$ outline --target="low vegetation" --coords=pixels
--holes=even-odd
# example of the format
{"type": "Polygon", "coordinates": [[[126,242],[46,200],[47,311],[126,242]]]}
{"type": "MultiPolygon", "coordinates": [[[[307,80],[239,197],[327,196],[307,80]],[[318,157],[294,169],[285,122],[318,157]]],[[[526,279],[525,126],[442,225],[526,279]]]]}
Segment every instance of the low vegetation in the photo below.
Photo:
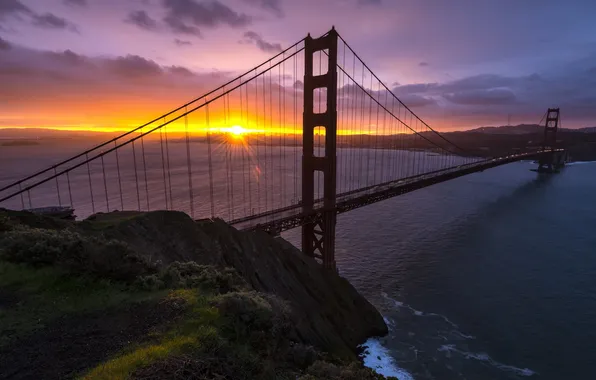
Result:
{"type": "Polygon", "coordinates": [[[15,378],[150,379],[293,379],[307,380],[322,379],[380,379],[384,378],[356,362],[341,361],[302,342],[289,319],[290,307],[285,301],[273,295],[255,292],[234,269],[198,264],[194,262],[174,262],[168,265],[151,262],[140,256],[123,242],[85,235],[68,228],[58,229],[30,228],[0,214],[0,373],[15,374],[15,378]],[[55,358],[39,357],[39,351],[56,349],[55,358]]]}

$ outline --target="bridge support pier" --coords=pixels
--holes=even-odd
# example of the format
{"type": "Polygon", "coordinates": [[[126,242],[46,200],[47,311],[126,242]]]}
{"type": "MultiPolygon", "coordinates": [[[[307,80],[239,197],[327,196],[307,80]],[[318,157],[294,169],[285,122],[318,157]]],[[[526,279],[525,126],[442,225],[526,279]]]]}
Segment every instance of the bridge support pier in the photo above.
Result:
{"type": "Polygon", "coordinates": [[[302,226],[302,250],[306,255],[320,259],[326,269],[336,269],[335,257],[336,195],[336,151],[337,117],[336,105],[337,89],[337,48],[338,34],[333,28],[329,33],[317,39],[313,39],[309,34],[305,40],[304,106],[303,117],[302,193],[302,210],[305,215],[316,215],[313,221],[302,226]],[[327,70],[326,74],[313,75],[313,57],[315,53],[320,51],[327,54],[328,58],[327,70]],[[325,148],[323,156],[314,156],[314,134],[316,129],[324,129],[325,139],[325,148]],[[322,113],[314,113],[314,91],[318,89],[326,90],[326,111],[322,113]],[[315,210],[315,178],[316,172],[322,173],[324,186],[323,195],[323,207],[317,204],[315,210]]]}
{"type": "Polygon", "coordinates": [[[550,153],[542,154],[539,159],[539,166],[537,171],[543,173],[552,173],[564,166],[565,156],[560,152],[555,152],[557,140],[557,135],[559,120],[559,108],[549,108],[547,112],[546,122],[544,135],[543,150],[550,150],[550,153]]]}

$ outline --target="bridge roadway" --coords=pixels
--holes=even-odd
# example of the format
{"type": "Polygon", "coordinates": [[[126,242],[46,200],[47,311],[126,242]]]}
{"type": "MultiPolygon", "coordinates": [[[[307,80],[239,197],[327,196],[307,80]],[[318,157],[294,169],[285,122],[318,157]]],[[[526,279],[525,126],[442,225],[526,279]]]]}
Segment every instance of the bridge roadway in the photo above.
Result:
{"type": "MultiPolygon", "coordinates": [[[[338,194],[334,211],[339,214],[432,185],[499,166],[519,161],[531,159],[538,159],[541,155],[565,151],[562,149],[542,150],[516,154],[483,160],[450,168],[433,171],[348,192],[338,194]]],[[[233,220],[228,223],[241,230],[262,230],[271,234],[276,235],[283,231],[299,227],[305,224],[320,220],[326,209],[322,207],[323,198],[315,200],[315,209],[309,213],[303,213],[301,204],[290,206],[267,212],[233,220]]]]}

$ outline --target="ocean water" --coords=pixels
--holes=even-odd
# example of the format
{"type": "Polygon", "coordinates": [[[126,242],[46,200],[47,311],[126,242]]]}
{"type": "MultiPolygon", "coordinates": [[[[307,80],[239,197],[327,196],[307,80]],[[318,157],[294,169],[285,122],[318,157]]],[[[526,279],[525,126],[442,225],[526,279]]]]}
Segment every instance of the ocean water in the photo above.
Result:
{"type": "MultiPolygon", "coordinates": [[[[430,187],[341,215],[337,227],[337,261],[340,272],[383,313],[390,330],[389,336],[367,341],[368,352],[364,362],[383,373],[406,379],[595,379],[596,372],[596,163],[573,163],[556,175],[540,175],[529,170],[535,166],[529,162],[520,162],[474,174],[430,187]]],[[[300,232],[290,231],[286,236],[294,242],[300,232]]]]}
{"type": "MultiPolygon", "coordinates": [[[[365,363],[381,373],[408,379],[596,379],[596,169],[596,163],[574,163],[555,175],[540,175],[531,171],[535,163],[519,162],[452,180],[340,215],[337,227],[337,263],[340,272],[381,311],[390,329],[389,336],[368,340],[365,363]]],[[[204,144],[191,144],[192,168],[196,217],[206,217],[212,210],[228,219],[293,202],[299,194],[300,179],[294,176],[299,155],[296,149],[287,149],[267,163],[262,148],[251,151],[253,165],[257,160],[263,170],[260,174],[251,166],[238,163],[234,168],[235,192],[230,191],[225,173],[226,147],[217,147],[214,163],[215,198],[210,199],[204,144]],[[244,183],[254,190],[248,200],[240,191],[244,183]],[[284,178],[279,184],[270,169],[284,178]]],[[[167,206],[190,211],[185,151],[174,147],[171,156],[172,194],[164,188],[161,156],[158,144],[146,143],[148,179],[144,184],[143,171],[133,171],[134,152],[130,149],[121,152],[123,198],[119,197],[117,181],[113,173],[114,157],[105,157],[109,177],[104,181],[101,164],[92,164],[90,176],[85,165],[71,174],[72,199],[78,216],[87,216],[95,209],[162,209],[167,206]],[[91,183],[95,200],[93,206],[88,202],[91,183]],[[141,187],[135,186],[135,178],[140,178],[141,187]],[[148,198],[143,190],[156,195],[148,198]]],[[[5,147],[0,150],[0,184],[6,184],[81,150],[82,146],[70,144],[29,147],[5,147]]],[[[345,191],[360,185],[366,179],[354,177],[346,163],[365,163],[378,155],[407,164],[419,153],[359,150],[340,150],[338,186],[345,191]]],[[[16,198],[3,206],[18,208],[31,202],[33,207],[52,206],[58,201],[56,187],[61,189],[62,202],[70,201],[66,180],[50,181],[23,199],[16,198]]],[[[282,235],[299,247],[300,230],[291,230],[282,235]]],[[[426,158],[431,169],[433,158],[426,158]]],[[[231,152],[238,158],[243,152],[231,152]]]]}

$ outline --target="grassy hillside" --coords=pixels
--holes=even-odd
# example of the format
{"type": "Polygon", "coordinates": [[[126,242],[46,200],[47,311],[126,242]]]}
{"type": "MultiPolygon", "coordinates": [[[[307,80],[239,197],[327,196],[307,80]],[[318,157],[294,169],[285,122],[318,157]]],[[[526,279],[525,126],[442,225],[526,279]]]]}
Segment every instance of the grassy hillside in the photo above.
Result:
{"type": "MultiPolygon", "coordinates": [[[[133,225],[141,225],[145,231],[152,223],[145,216],[123,214],[119,217],[101,218],[80,223],[58,221],[26,214],[0,211],[0,375],[16,379],[285,379],[383,379],[345,353],[341,344],[336,351],[317,343],[319,335],[308,333],[317,330],[297,327],[296,300],[285,299],[271,292],[256,291],[248,277],[225,265],[224,257],[231,251],[204,238],[203,248],[216,250],[211,258],[202,258],[214,264],[155,260],[135,242],[133,225]],[[125,232],[133,244],[127,243],[123,237],[125,232]]],[[[320,323],[328,323],[325,318],[319,317],[320,323]]],[[[160,258],[168,256],[161,251],[160,258]]]]}

